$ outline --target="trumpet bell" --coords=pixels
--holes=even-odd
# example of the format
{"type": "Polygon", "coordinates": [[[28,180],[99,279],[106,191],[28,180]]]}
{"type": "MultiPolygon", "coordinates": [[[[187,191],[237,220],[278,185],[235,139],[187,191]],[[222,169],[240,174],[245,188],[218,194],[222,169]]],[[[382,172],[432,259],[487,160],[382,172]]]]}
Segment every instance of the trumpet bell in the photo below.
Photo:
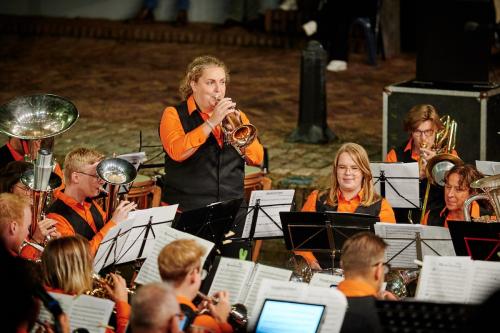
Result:
{"type": "Polygon", "coordinates": [[[0,107],[0,131],[8,136],[26,140],[35,140],[53,137],[66,131],[77,121],[79,114],[74,104],[68,100],[59,96],[48,94],[40,94],[38,95],[24,96],[13,99],[0,107]]]}
{"type": "Polygon", "coordinates": [[[443,153],[436,155],[428,161],[426,168],[426,175],[429,182],[434,185],[444,186],[444,178],[447,171],[448,171],[456,165],[464,164],[462,160],[456,156],[448,153],[443,153]]]}
{"type": "Polygon", "coordinates": [[[106,182],[113,185],[124,185],[133,182],[137,175],[137,171],[133,165],[129,162],[125,160],[118,158],[110,158],[102,161],[98,164],[96,169],[98,176],[106,182]]]}

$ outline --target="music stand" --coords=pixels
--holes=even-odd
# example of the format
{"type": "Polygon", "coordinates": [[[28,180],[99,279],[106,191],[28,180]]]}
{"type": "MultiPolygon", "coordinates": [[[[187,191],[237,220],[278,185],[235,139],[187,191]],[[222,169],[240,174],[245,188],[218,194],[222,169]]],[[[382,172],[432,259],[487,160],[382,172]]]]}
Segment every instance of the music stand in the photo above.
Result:
{"type": "Polygon", "coordinates": [[[329,254],[333,268],[338,256],[346,239],[357,233],[364,231],[369,231],[374,232],[374,224],[379,221],[379,217],[366,214],[330,212],[280,212],[280,217],[286,246],[288,250],[295,251],[311,251],[329,254]]]}
{"type": "Polygon", "coordinates": [[[176,220],[172,223],[172,228],[191,234],[209,241],[215,244],[215,248],[220,249],[224,236],[230,229],[232,225],[243,200],[243,198],[239,198],[210,204],[204,207],[199,208],[182,212],[176,220]]]}
{"type": "Polygon", "coordinates": [[[485,223],[462,221],[448,221],[448,226],[455,251],[458,256],[469,256],[474,260],[500,261],[500,223],[485,223]]]}

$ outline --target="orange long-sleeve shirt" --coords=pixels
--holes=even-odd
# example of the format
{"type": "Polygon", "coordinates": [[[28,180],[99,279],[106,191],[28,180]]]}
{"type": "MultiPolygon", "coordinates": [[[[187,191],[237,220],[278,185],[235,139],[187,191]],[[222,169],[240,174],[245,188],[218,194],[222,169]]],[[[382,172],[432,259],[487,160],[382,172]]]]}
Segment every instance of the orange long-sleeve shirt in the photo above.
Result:
{"type": "MultiPolygon", "coordinates": [[[[183,128],[178,113],[174,107],[167,107],[162,116],[160,124],[160,139],[165,150],[170,157],[177,162],[181,162],[193,154],[200,146],[204,144],[208,137],[203,130],[201,125],[186,134],[183,128]],[[185,153],[190,149],[195,149],[189,154],[185,153]]],[[[251,165],[260,165],[263,161],[263,146],[256,140],[245,149],[246,162],[251,165]]],[[[199,112],[203,120],[209,119],[210,115],[205,112],[197,110],[196,103],[192,94],[187,101],[188,113],[199,112]]],[[[223,139],[220,126],[216,126],[212,132],[221,147],[223,143],[223,139]]],[[[243,124],[248,124],[250,123],[246,115],[240,111],[240,114],[243,124]]]]}
{"type": "MultiPolygon", "coordinates": [[[[222,323],[218,322],[211,316],[205,314],[201,315],[197,315],[194,321],[193,325],[205,328],[211,332],[216,333],[229,333],[233,332],[232,326],[228,323],[222,323]]],[[[190,307],[193,311],[197,311],[197,307],[193,304],[191,300],[186,297],[181,295],[177,295],[177,300],[179,304],[184,304],[190,307]]]]}
{"type": "MultiPolygon", "coordinates": [[[[480,213],[480,208],[479,204],[475,201],[473,201],[471,207],[471,212],[470,214],[471,218],[477,218],[481,216],[480,213]]],[[[427,211],[422,222],[420,223],[423,225],[427,225],[430,211],[427,211]]],[[[448,221],[450,220],[446,214],[444,225],[445,228],[448,228],[448,221]]],[[[446,207],[441,210],[440,215],[441,216],[443,216],[446,212],[446,207]]]]}
{"type": "MultiPolygon", "coordinates": [[[[115,221],[110,220],[104,224],[104,225],[98,232],[93,217],[90,210],[92,203],[86,201],[82,204],[77,201],[63,192],[56,193],[56,198],[62,201],[80,216],[84,219],[96,234],[89,242],[91,255],[94,256],[102,240],[106,234],[112,227],[116,225],[115,221]]],[[[46,217],[57,221],[56,227],[57,231],[61,233],[61,236],[71,236],[76,234],[76,233],[70,222],[62,215],[55,213],[49,213],[46,217]]],[[[92,201],[105,221],[106,215],[100,206],[96,202],[92,201]]]]}
{"type": "MultiPolygon", "coordinates": [[[[350,200],[346,200],[342,194],[340,190],[338,193],[338,202],[337,211],[340,212],[350,213],[354,213],[361,201],[363,193],[360,191],[357,196],[356,196],[350,200]]],[[[396,221],[393,209],[385,198],[382,198],[381,208],[379,216],[381,222],[395,223],[396,221]]],[[[306,212],[316,212],[316,203],[318,199],[319,190],[314,190],[308,197],[301,211],[306,212]]],[[[310,263],[316,261],[316,259],[313,253],[309,251],[295,251],[296,254],[303,256],[306,261],[310,263]]]]}

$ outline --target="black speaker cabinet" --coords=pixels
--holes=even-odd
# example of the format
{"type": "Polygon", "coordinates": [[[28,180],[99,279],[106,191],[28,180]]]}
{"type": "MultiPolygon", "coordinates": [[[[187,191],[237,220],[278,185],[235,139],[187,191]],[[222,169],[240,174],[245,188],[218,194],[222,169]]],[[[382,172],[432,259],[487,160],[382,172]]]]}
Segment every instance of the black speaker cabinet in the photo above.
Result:
{"type": "Polygon", "coordinates": [[[406,114],[412,107],[418,104],[430,104],[436,107],[440,115],[449,115],[458,122],[457,131],[456,150],[461,158],[468,163],[472,163],[476,160],[500,161],[500,85],[492,86],[453,85],[438,87],[427,87],[413,80],[386,86],[383,93],[383,132],[382,153],[384,159],[389,149],[400,145],[408,140],[409,135],[403,129],[403,121],[406,114]]]}

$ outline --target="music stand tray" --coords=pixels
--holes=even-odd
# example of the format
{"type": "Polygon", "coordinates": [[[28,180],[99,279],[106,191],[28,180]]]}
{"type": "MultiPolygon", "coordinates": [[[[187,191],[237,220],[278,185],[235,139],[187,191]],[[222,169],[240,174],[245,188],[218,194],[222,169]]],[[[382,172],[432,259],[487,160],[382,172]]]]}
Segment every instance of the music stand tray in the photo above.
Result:
{"type": "Polygon", "coordinates": [[[498,254],[500,251],[500,223],[485,223],[462,221],[448,221],[448,226],[455,251],[457,256],[469,256],[474,260],[500,261],[500,257],[498,254]]]}
{"type": "Polygon", "coordinates": [[[173,222],[172,227],[176,229],[199,237],[214,243],[217,248],[221,246],[224,235],[228,232],[232,225],[243,200],[243,198],[219,202],[218,202],[199,208],[180,213],[178,218],[173,222]]]}
{"type": "Polygon", "coordinates": [[[346,239],[359,232],[366,231],[374,232],[374,224],[379,221],[379,217],[365,214],[330,212],[280,212],[280,217],[286,246],[288,250],[295,251],[313,251],[317,252],[330,253],[332,257],[332,263],[334,262],[336,254],[340,254],[343,245],[346,239]]]}

